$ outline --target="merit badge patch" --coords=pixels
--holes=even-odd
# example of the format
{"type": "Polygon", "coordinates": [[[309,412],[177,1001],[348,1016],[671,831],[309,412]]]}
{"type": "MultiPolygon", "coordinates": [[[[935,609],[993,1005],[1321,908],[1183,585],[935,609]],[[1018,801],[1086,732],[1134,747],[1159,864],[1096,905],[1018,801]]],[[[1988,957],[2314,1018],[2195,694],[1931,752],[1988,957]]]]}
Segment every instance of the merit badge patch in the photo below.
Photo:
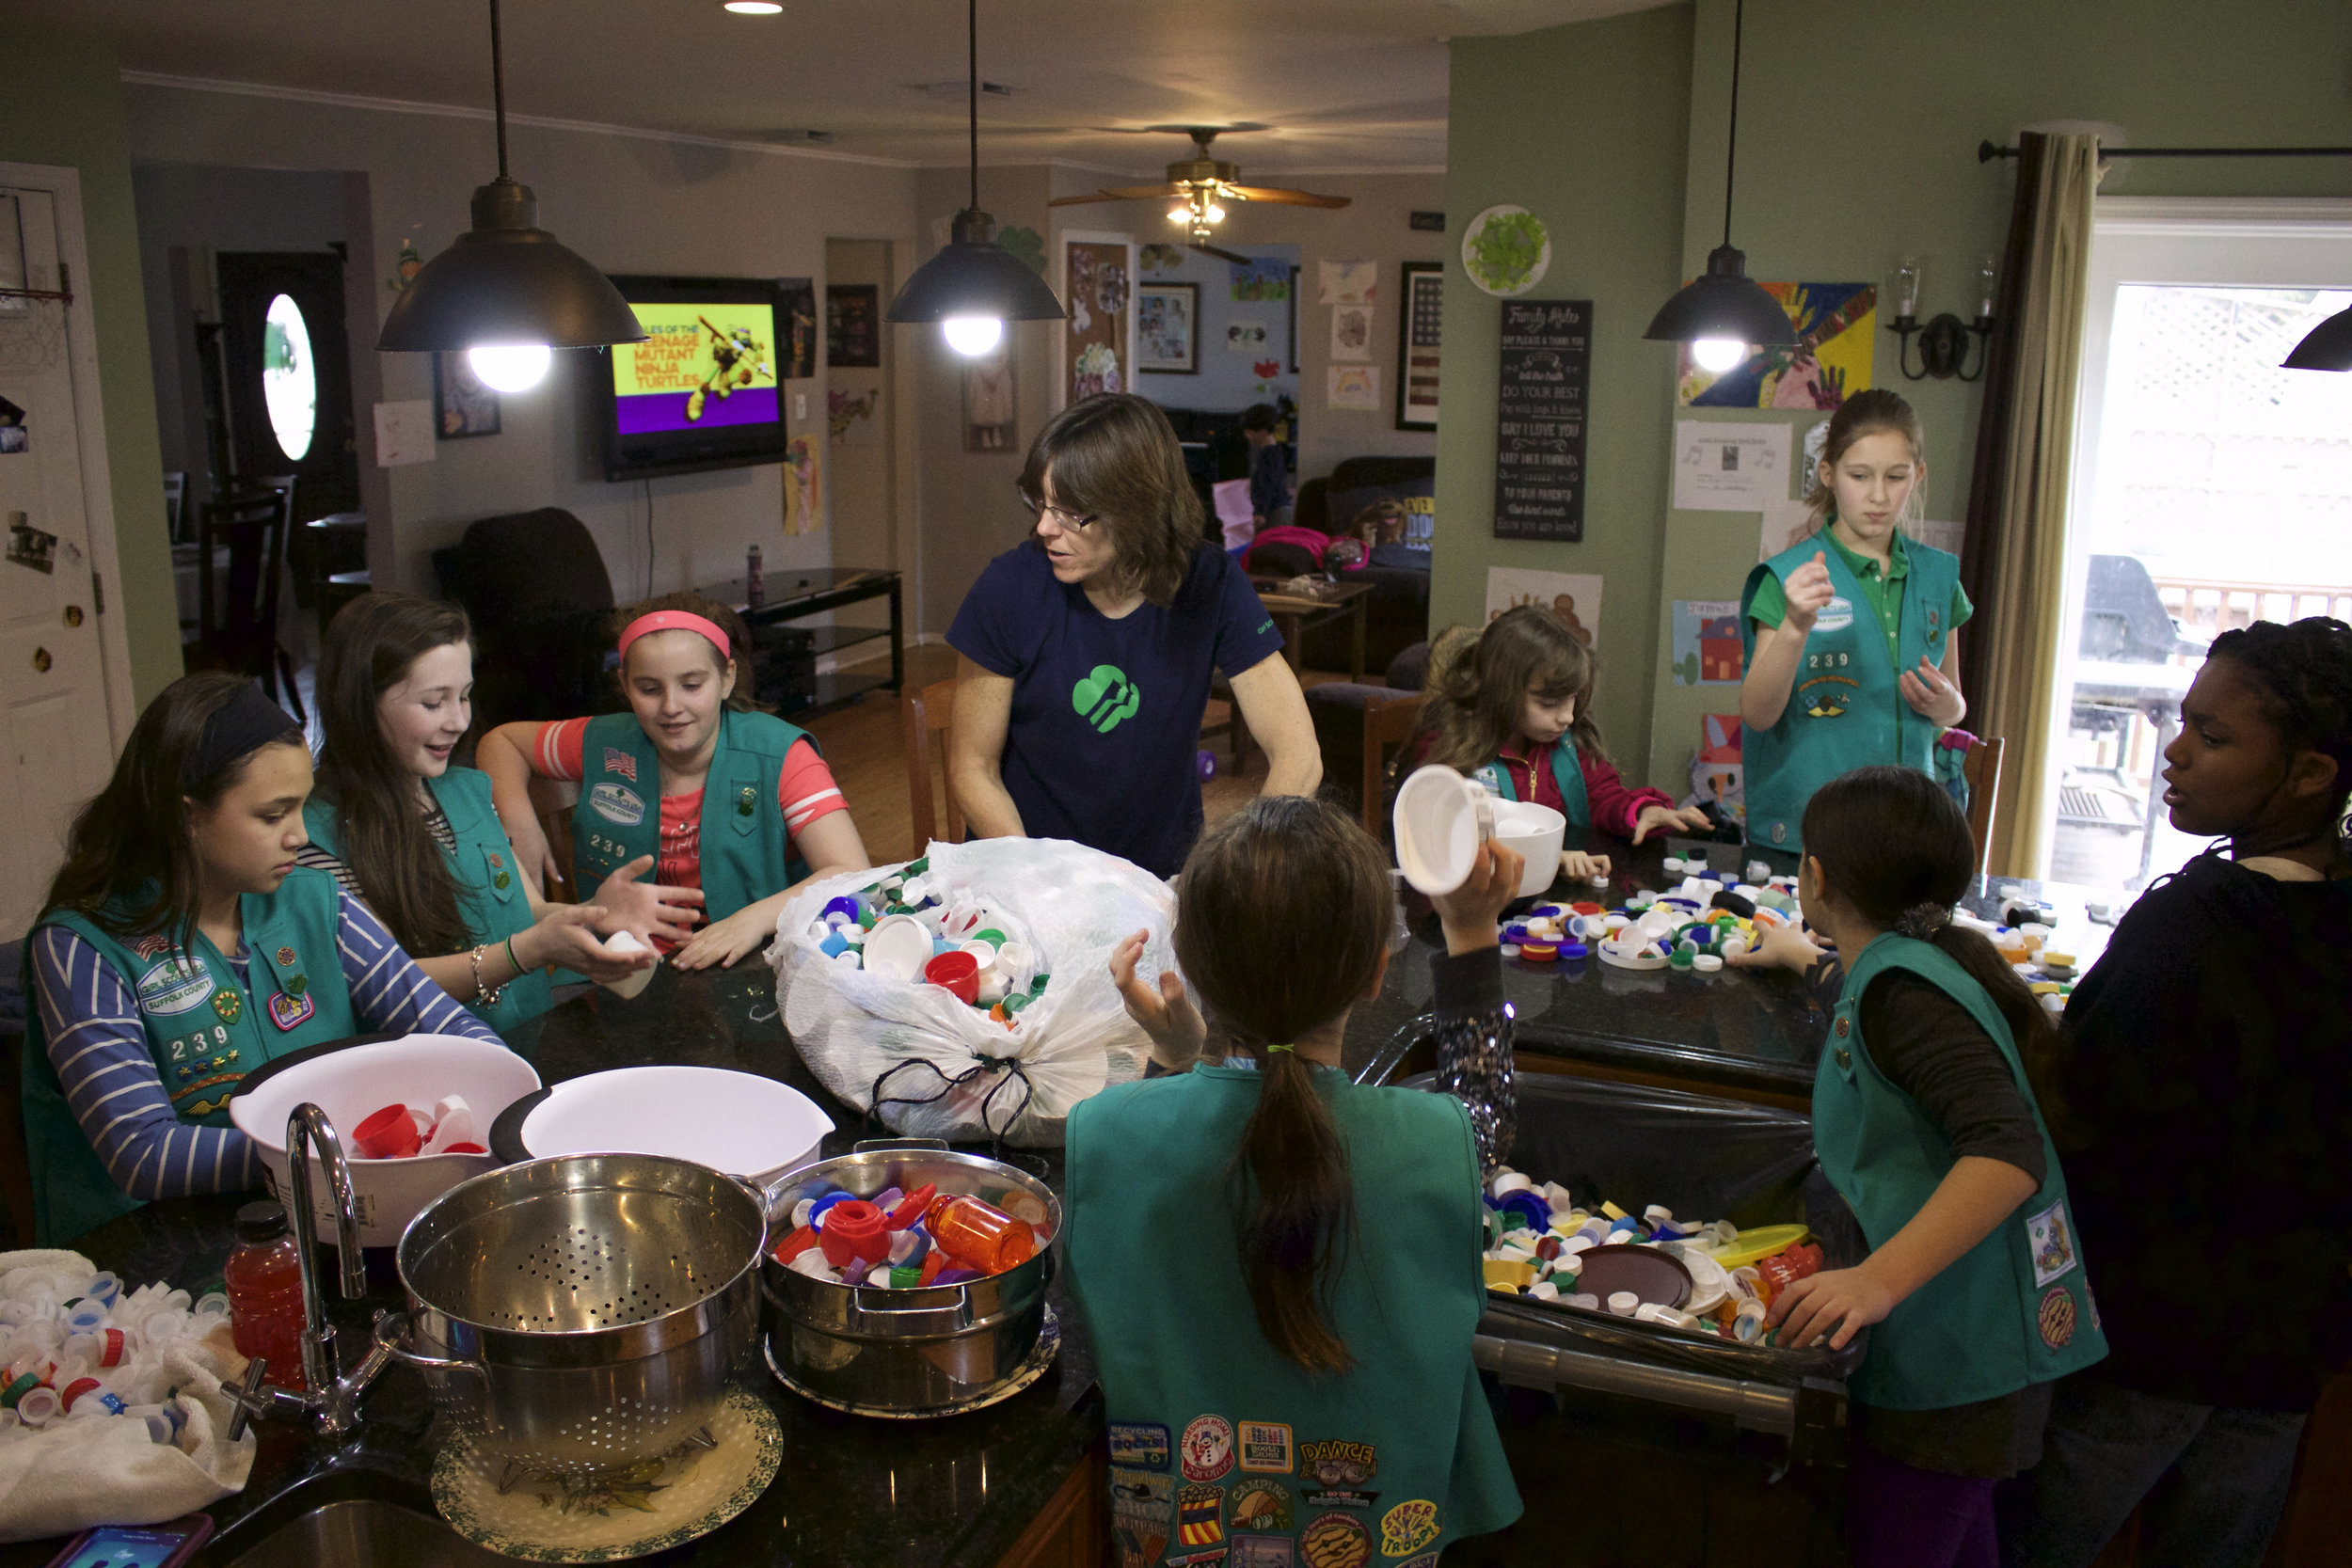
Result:
{"type": "Polygon", "coordinates": [[[151,967],[141,975],[135,987],[140,1009],[151,1016],[172,1016],[191,1010],[204,1003],[214,987],[208,972],[200,965],[183,958],[170,958],[151,967]]]}
{"type": "Polygon", "coordinates": [[[1223,1490],[1216,1485],[1203,1484],[1182,1487],[1177,1494],[1177,1542],[1184,1548],[1195,1548],[1217,1544],[1225,1538],[1222,1522],[1223,1490]]]}
{"type": "Polygon", "coordinates": [[[1163,1559],[1166,1568],[1212,1568],[1212,1565],[1226,1564],[1228,1560],[1228,1547],[1220,1544],[1215,1547],[1188,1552],[1181,1551],[1163,1559]]]}
{"type": "Polygon", "coordinates": [[[1237,1536],[1232,1541],[1228,1560],[1229,1568],[1295,1568],[1295,1544],[1288,1536],[1237,1536]]]}
{"type": "Polygon", "coordinates": [[[636,764],[633,756],[609,745],[603,752],[603,770],[625,778],[635,784],[638,778],[636,764]]]}
{"type": "Polygon", "coordinates": [[[590,793],[590,805],[596,813],[606,820],[620,826],[636,826],[644,820],[645,814],[644,802],[637,793],[624,785],[609,783],[597,783],[590,793]]]}
{"type": "Polygon", "coordinates": [[[244,1000],[242,992],[230,988],[224,987],[215,990],[211,997],[212,1007],[223,1023],[232,1024],[238,1022],[242,1014],[244,1000]]]}
{"type": "Polygon", "coordinates": [[[1115,1467],[1109,1472],[1114,1531],[1120,1552],[1120,1568],[1148,1568],[1156,1563],[1169,1538],[1174,1498],[1172,1483],[1167,1477],[1132,1469],[1115,1467]]]}
{"type": "Polygon", "coordinates": [[[1381,1549],[1384,1556],[1401,1556],[1417,1551],[1436,1539],[1440,1529],[1438,1506],[1431,1500],[1414,1499],[1395,1505],[1381,1519],[1381,1549]]]}
{"type": "Polygon", "coordinates": [[[314,1016],[316,1009],[315,999],[307,993],[290,994],[284,990],[270,997],[266,1006],[272,1022],[281,1032],[291,1031],[314,1016]]]}
{"type": "Polygon", "coordinates": [[[1275,1481],[1256,1479],[1238,1481],[1232,1489],[1230,1513],[1232,1527],[1235,1531],[1287,1532],[1294,1528],[1294,1499],[1289,1488],[1275,1481]]]}
{"type": "Polygon", "coordinates": [[[1115,1465],[1164,1471],[1168,1467],[1170,1447],[1168,1428],[1162,1424],[1109,1423],[1109,1462],[1115,1465]]]}
{"type": "Polygon", "coordinates": [[[2051,1289],[2042,1299],[2037,1313],[2037,1325],[2042,1340],[2054,1353],[2071,1343],[2076,1329],[2076,1308],[2072,1295],[2063,1286],[2051,1289]]]}
{"type": "Polygon", "coordinates": [[[1362,1522],[1346,1513],[1327,1513],[1311,1522],[1299,1538],[1300,1555],[1307,1568],[1362,1568],[1372,1556],[1373,1539],[1362,1522]]]}
{"type": "Polygon", "coordinates": [[[1183,1476],[1193,1481],[1220,1481],[1234,1465],[1234,1434],[1232,1427],[1224,1418],[1212,1414],[1196,1417],[1184,1430],[1178,1449],[1183,1476]]]}
{"type": "Polygon", "coordinates": [[[1338,1440],[1327,1440],[1302,1444],[1299,1449],[1300,1475],[1327,1486],[1357,1486],[1377,1475],[1376,1447],[1369,1444],[1338,1440]]]}
{"type": "Polygon", "coordinates": [[[1396,1565],[1396,1568],[1438,1568],[1440,1557],[1436,1553],[1426,1553],[1396,1565]]]}
{"type": "Polygon", "coordinates": [[[2078,1266],[2078,1259],[2066,1207],[2062,1200],[2026,1219],[2036,1288],[2045,1287],[2078,1266]]]}
{"type": "Polygon", "coordinates": [[[1289,1474],[1293,1468],[1293,1429],[1287,1424],[1244,1421],[1238,1425],[1239,1461],[1242,1471],[1269,1474],[1289,1474]]]}

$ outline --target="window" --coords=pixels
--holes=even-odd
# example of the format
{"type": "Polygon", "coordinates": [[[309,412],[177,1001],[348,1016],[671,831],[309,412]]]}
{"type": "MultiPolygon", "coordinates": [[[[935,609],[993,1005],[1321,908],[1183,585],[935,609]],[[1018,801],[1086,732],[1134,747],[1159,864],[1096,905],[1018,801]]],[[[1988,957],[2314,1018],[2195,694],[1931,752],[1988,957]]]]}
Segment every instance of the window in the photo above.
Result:
{"type": "Polygon", "coordinates": [[[310,449],[315,429],[317,391],[310,335],[301,310],[289,295],[280,293],[271,299],[265,313],[262,374],[265,405],[276,440],[288,458],[299,462],[310,449]]]}

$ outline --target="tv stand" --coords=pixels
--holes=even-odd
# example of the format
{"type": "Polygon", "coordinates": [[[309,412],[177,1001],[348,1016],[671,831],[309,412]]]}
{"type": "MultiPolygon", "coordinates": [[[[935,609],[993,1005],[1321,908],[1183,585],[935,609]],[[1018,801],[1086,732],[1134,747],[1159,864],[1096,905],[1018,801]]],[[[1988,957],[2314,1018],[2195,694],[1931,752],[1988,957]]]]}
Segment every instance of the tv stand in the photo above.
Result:
{"type": "Polygon", "coordinates": [[[745,579],[739,578],[699,587],[697,591],[734,609],[754,630],[787,624],[858,603],[887,597],[889,604],[889,627],[846,626],[808,628],[814,659],[840,656],[844,649],[886,637],[889,641],[889,674],[831,673],[815,676],[813,699],[797,705],[779,704],[779,717],[796,721],[829,713],[859,701],[869,691],[886,689],[896,694],[903,689],[904,671],[900,573],[890,569],[848,567],[772,568],[764,573],[764,600],[756,609],[747,602],[745,579]]]}

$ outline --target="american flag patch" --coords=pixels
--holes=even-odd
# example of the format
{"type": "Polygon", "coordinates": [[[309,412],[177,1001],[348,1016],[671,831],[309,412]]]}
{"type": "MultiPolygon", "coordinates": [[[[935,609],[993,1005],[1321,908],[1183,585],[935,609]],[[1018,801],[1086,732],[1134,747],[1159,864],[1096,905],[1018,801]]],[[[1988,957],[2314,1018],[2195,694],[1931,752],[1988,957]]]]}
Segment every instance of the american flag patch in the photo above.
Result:
{"type": "Polygon", "coordinates": [[[618,749],[609,746],[604,749],[604,769],[609,773],[617,773],[634,784],[637,780],[637,769],[633,757],[618,749]]]}
{"type": "Polygon", "coordinates": [[[151,933],[140,939],[134,946],[134,951],[143,959],[153,958],[168,949],[171,944],[168,938],[161,933],[151,933]]]}

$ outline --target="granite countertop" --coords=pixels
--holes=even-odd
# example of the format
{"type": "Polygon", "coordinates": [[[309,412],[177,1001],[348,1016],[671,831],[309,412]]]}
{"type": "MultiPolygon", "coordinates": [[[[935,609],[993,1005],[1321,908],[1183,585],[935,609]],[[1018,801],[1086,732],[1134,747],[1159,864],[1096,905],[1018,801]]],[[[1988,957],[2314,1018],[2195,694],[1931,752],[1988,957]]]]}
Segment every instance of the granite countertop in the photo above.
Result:
{"type": "MultiPolygon", "coordinates": [[[[955,1418],[910,1421],[870,1419],[831,1412],[787,1391],[760,1370],[748,1383],[777,1413],[784,1433],[783,1465],[764,1496],[738,1519],[659,1560],[672,1564],[989,1568],[1000,1560],[1101,1436],[1104,1426],[1091,1348],[1072,1302],[1058,1281],[1048,1291],[1063,1335],[1057,1361],[1037,1384],[997,1405],[955,1418]]],[[[550,1083],[606,1068],[674,1062],[735,1069],[779,1079],[810,1095],[836,1122],[823,1152],[845,1154],[859,1136],[885,1136],[818,1086],[777,1022],[771,973],[755,957],[731,971],[687,974],[663,967],[644,992],[628,1002],[594,990],[517,1030],[513,1042],[550,1083]]],[[[252,1543],[232,1535],[236,1524],[297,1487],[330,1477],[429,1512],[430,1465],[444,1438],[417,1373],[394,1365],[367,1394],[359,1433],[351,1444],[326,1444],[291,1422],[256,1422],[261,1447],[246,1488],[208,1509],[228,1550],[202,1559],[218,1562],[252,1543]]],[[[198,1291],[217,1279],[230,1245],[233,1210],[253,1195],[227,1195],[153,1203],[81,1238],[77,1249],[135,1284],[160,1278],[198,1291]]],[[[389,1248],[370,1251],[370,1292],[363,1301],[332,1303],[345,1366],[357,1363],[374,1309],[403,1306],[389,1248]]],[[[38,1568],[54,1558],[60,1541],[0,1547],[0,1568],[38,1568]]],[[[1048,1162],[1046,1180],[1059,1189],[1058,1162],[1048,1162]]]]}
{"type": "MultiPolygon", "coordinates": [[[[1708,1085],[1803,1099],[1809,1096],[1827,1017],[1807,996],[1798,976],[1787,971],[1636,972],[1607,965],[1596,958],[1577,962],[1533,963],[1504,959],[1504,995],[1515,1010],[1519,1050],[1708,1085]]],[[[1433,999],[1429,957],[1443,951],[1440,926],[1426,900],[1406,893],[1413,943],[1391,962],[1379,997],[1359,1006],[1349,1022],[1343,1063],[1360,1081],[1384,1082],[1402,1069],[1425,1032],[1433,999]]],[[[2104,946],[2109,928],[2088,918],[2084,889],[2021,879],[1979,879],[1965,904],[1976,912],[1997,919],[2005,888],[2046,900],[2058,910],[2058,939],[2071,943],[2085,972],[2104,946]]],[[[1587,898],[1615,909],[1637,888],[1660,893],[1680,882],[1664,872],[1665,845],[1658,840],[1637,847],[1595,833],[1589,848],[1613,862],[1607,890],[1556,879],[1549,897],[1565,903],[1587,898]]],[[[1751,859],[1761,859],[1778,874],[1794,874],[1797,857],[1779,851],[1717,844],[1709,859],[1719,868],[1743,868],[1751,859]]]]}

